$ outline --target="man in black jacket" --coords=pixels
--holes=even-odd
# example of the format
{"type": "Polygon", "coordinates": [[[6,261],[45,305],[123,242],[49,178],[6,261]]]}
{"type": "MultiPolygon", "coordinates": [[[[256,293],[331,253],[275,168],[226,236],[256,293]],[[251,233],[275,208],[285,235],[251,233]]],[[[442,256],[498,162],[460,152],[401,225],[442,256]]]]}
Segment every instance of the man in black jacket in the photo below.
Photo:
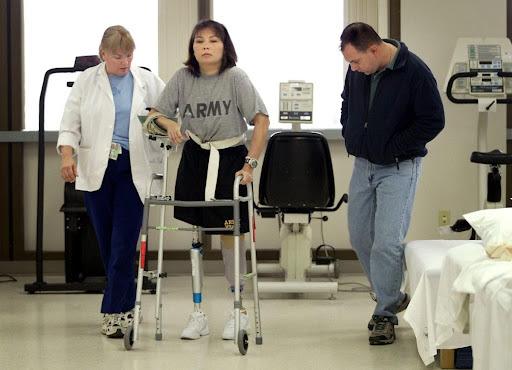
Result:
{"type": "Polygon", "coordinates": [[[340,48],[345,59],[349,64],[342,96],[341,125],[347,152],[355,157],[354,167],[349,189],[348,220],[350,239],[376,296],[377,303],[368,327],[371,331],[369,341],[371,345],[393,343],[395,339],[394,325],[398,324],[396,313],[406,309],[410,297],[400,291],[403,274],[403,241],[408,230],[415,192],[421,169],[421,160],[427,153],[426,145],[444,128],[444,114],[442,104],[435,79],[425,63],[408,49],[404,43],[389,39],[382,40],[371,26],[360,22],[347,25],[340,38],[340,48]]]}

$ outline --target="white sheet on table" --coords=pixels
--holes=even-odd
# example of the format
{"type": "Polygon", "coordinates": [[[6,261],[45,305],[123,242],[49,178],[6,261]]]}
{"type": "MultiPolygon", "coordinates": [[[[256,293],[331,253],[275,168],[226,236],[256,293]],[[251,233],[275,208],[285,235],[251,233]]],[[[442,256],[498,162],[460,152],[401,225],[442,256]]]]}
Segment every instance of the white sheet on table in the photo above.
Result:
{"type": "MultiPolygon", "coordinates": [[[[406,288],[411,297],[411,301],[404,315],[404,320],[408,322],[415,334],[419,354],[426,366],[432,363],[437,352],[435,324],[435,316],[437,296],[442,264],[445,257],[449,250],[460,245],[470,244],[481,245],[481,241],[455,240],[419,240],[407,243],[405,247],[405,258],[408,275],[408,284],[406,288]]],[[[468,346],[470,342],[470,335],[462,334],[454,336],[443,344],[440,348],[456,348],[468,346]]]]}
{"type": "Polygon", "coordinates": [[[404,251],[406,266],[408,274],[408,291],[412,296],[422,277],[426,271],[437,271],[437,275],[439,276],[443,261],[444,258],[448,250],[454,247],[469,243],[481,245],[482,241],[458,240],[415,240],[407,243],[404,251]]]}
{"type": "MultiPolygon", "coordinates": [[[[461,293],[473,294],[485,288],[490,289],[485,287],[494,280],[499,280],[507,274],[512,272],[512,262],[485,258],[486,259],[474,263],[465,267],[454,282],[453,287],[453,291],[461,293]]],[[[494,289],[500,286],[502,284],[493,284],[494,289]]],[[[491,290],[489,293],[492,295],[495,293],[491,290]]]]}
{"type": "Polygon", "coordinates": [[[488,259],[468,266],[464,269],[454,283],[454,290],[464,293],[474,294],[475,299],[471,316],[471,337],[474,363],[472,368],[476,370],[499,369],[512,369],[512,356],[510,350],[512,346],[512,327],[510,323],[510,318],[512,306],[512,262],[488,259]]]}
{"type": "Polygon", "coordinates": [[[453,290],[453,284],[463,269],[467,266],[471,265],[476,262],[488,259],[482,244],[466,243],[451,249],[447,253],[442,266],[437,298],[436,312],[435,316],[436,332],[436,346],[440,346],[454,335],[454,333],[462,333],[469,320],[469,315],[468,294],[457,292],[453,290]]]}
{"type": "Polygon", "coordinates": [[[512,274],[509,273],[498,279],[491,280],[483,289],[476,291],[474,298],[474,303],[471,312],[471,338],[473,349],[473,370],[479,370],[506,369],[512,369],[512,322],[510,319],[512,311],[510,304],[504,307],[503,302],[510,302],[512,295],[512,274]]]}
{"type": "Polygon", "coordinates": [[[508,311],[512,311],[512,271],[503,276],[499,281],[499,285],[496,287],[494,299],[501,305],[504,310],[508,311]]]}

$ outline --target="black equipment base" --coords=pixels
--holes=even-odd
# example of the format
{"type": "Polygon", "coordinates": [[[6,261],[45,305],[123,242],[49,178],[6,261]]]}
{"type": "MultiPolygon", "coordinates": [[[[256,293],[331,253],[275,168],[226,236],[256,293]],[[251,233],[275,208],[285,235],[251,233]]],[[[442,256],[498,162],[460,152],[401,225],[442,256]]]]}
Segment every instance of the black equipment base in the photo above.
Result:
{"type": "MultiPolygon", "coordinates": [[[[36,282],[29,284],[25,284],[24,288],[25,292],[32,294],[39,292],[70,292],[99,293],[103,293],[105,285],[105,277],[96,277],[94,278],[90,277],[81,282],[57,283],[36,282]]],[[[143,284],[143,290],[148,291],[152,294],[156,294],[156,283],[144,277],[143,284]]]]}

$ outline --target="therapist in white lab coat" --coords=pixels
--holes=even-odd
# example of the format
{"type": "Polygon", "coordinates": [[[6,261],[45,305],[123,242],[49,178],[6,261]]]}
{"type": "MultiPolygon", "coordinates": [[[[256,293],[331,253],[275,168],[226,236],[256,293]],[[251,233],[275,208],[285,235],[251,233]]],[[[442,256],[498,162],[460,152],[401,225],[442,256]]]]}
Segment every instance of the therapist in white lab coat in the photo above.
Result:
{"type": "Polygon", "coordinates": [[[85,204],[96,233],[107,278],[101,309],[103,316],[101,332],[111,338],[121,338],[132,321],[135,301],[134,266],[136,246],[142,221],[143,201],[149,190],[152,172],[157,172],[162,164],[162,152],[155,144],[144,137],[138,115],[147,113],[145,108],[154,106],[164,86],[163,82],[151,72],[131,65],[135,44],[129,32],[123,26],[112,26],[105,30],[99,50],[102,63],[83,72],[74,84],[64,110],[57,146],[61,159],[61,176],[67,182],[76,182],[76,189],[84,191],[85,204]]]}

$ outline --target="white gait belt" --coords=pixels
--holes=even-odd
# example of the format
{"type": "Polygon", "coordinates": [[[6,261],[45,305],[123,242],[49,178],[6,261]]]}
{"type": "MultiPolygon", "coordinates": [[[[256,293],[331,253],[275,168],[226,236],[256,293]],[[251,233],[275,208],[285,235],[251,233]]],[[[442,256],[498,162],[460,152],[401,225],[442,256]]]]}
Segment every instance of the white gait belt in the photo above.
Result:
{"type": "Polygon", "coordinates": [[[199,137],[187,130],[186,132],[191,139],[203,149],[210,151],[207,173],[207,178],[205,190],[205,201],[214,200],[219,168],[219,150],[235,146],[241,143],[245,142],[245,134],[235,137],[222,140],[207,142],[201,142],[199,137]]]}

